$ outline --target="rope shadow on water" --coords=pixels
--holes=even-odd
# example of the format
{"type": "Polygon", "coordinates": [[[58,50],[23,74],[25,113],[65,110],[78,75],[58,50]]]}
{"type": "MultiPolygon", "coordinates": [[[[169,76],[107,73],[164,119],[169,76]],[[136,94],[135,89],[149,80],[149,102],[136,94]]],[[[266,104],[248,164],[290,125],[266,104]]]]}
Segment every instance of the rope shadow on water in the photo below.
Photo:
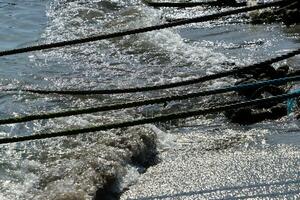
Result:
{"type": "MultiPolygon", "coordinates": [[[[294,184],[296,184],[300,185],[300,179],[296,179],[296,180],[285,181],[270,183],[264,183],[255,185],[239,186],[228,187],[212,189],[208,190],[201,190],[197,191],[183,192],[175,194],[169,194],[158,196],[143,197],[135,198],[128,198],[128,200],[147,200],[162,199],[166,199],[184,197],[191,197],[195,195],[207,195],[212,193],[228,191],[232,191],[232,192],[241,190],[245,189],[249,189],[261,187],[266,187],[270,188],[274,186],[286,186],[294,184]]],[[[300,194],[300,190],[289,190],[291,191],[279,192],[274,192],[262,194],[249,195],[237,197],[231,196],[233,197],[221,198],[217,198],[220,199],[244,199],[253,198],[272,197],[276,197],[286,195],[291,195],[300,194]]]]}

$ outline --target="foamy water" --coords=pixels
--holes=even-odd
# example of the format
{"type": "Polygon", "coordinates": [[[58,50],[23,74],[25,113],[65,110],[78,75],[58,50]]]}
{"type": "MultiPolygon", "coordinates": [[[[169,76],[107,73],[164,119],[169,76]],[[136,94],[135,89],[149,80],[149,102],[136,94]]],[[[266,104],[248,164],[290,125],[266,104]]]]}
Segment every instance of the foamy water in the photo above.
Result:
{"type": "MultiPolygon", "coordinates": [[[[183,80],[232,68],[228,63],[245,64],[252,63],[299,46],[298,41],[298,34],[277,25],[263,26],[254,26],[239,24],[239,17],[232,17],[224,21],[220,20],[210,23],[195,24],[183,27],[169,29],[68,47],[1,58],[3,68],[0,79],[2,87],[46,88],[55,90],[64,89],[98,89],[121,88],[159,84],[183,80]]],[[[190,138],[180,137],[180,134],[194,133],[195,127],[199,134],[227,122],[222,115],[209,116],[163,124],[155,124],[126,129],[94,133],[65,138],[60,138],[6,145],[1,146],[0,177],[0,199],[93,199],[97,190],[107,184],[114,185],[115,192],[126,190],[136,183],[144,169],[157,151],[161,153],[171,149],[184,148],[190,138]],[[179,128],[191,125],[191,128],[179,128]]],[[[12,27],[1,30],[1,38],[2,50],[37,43],[49,43],[153,25],[165,22],[166,19],[175,19],[207,14],[215,10],[198,8],[179,10],[167,9],[154,9],[146,6],[138,0],[77,0],[73,1],[63,0],[40,1],[32,0],[24,3],[7,1],[1,11],[10,17],[12,10],[21,14],[11,23],[12,27]],[[17,37],[20,41],[8,38],[7,33],[16,31],[21,36],[17,37]],[[37,9],[39,14],[34,14],[37,9]]],[[[43,120],[1,127],[1,137],[32,134],[40,132],[46,133],[75,128],[79,128],[133,119],[181,110],[204,107],[209,103],[218,102],[218,98],[209,97],[177,102],[171,102],[166,105],[145,106],[141,108],[99,113],[48,120],[43,120]]],[[[2,118],[45,111],[55,111],[71,108],[79,108],[147,98],[174,93],[197,91],[200,86],[193,86],[188,88],[137,94],[83,96],[39,95],[20,93],[2,93],[0,106],[2,118]]],[[[230,125],[222,130],[222,136],[218,134],[221,129],[211,130],[216,134],[209,137],[203,136],[201,144],[203,151],[230,146],[233,139],[233,144],[241,145],[266,146],[265,136],[274,134],[269,130],[278,128],[276,123],[263,124],[253,126],[255,130],[247,132],[246,139],[235,139],[244,137],[244,130],[230,125]]],[[[208,87],[219,87],[233,83],[234,79],[223,79],[203,86],[208,87]]],[[[272,141],[277,146],[279,133],[275,133],[272,141]]],[[[284,123],[291,123],[298,127],[296,123],[283,119],[284,123]]],[[[284,145],[296,145],[284,142],[284,145]]],[[[297,144],[295,152],[299,153],[297,144]]]]}

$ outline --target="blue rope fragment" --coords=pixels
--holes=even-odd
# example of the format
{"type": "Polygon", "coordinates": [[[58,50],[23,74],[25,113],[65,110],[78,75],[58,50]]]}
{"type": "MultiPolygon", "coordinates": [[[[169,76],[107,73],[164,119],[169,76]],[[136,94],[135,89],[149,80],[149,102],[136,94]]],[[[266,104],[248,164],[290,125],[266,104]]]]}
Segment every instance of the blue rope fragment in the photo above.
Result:
{"type": "MultiPolygon", "coordinates": [[[[297,102],[297,98],[289,98],[287,101],[287,111],[288,115],[292,113],[296,110],[298,106],[297,102]]],[[[297,88],[299,89],[295,89],[288,92],[291,94],[296,94],[298,93],[299,95],[300,91],[300,88],[297,88]]]]}

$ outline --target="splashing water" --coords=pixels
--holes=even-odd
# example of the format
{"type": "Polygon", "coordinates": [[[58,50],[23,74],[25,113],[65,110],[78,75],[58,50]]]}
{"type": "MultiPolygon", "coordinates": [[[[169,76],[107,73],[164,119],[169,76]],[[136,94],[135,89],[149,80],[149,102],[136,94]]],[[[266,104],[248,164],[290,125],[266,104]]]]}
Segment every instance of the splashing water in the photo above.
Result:
{"type": "MultiPolygon", "coordinates": [[[[45,88],[53,90],[66,89],[98,89],[121,88],[159,84],[187,79],[232,68],[228,63],[246,64],[261,60],[265,57],[298,46],[295,33],[285,34],[280,27],[275,25],[265,26],[229,25],[221,19],[211,23],[204,23],[146,33],[68,47],[3,58],[1,58],[3,69],[1,73],[1,85],[7,87],[45,88]]],[[[98,189],[108,184],[114,185],[116,192],[126,189],[137,181],[144,166],[155,154],[157,149],[161,152],[183,148],[193,140],[185,135],[203,134],[199,144],[201,151],[211,151],[245,145],[256,147],[267,146],[265,138],[273,133],[265,130],[278,127],[273,124],[267,124],[261,128],[255,127],[244,135],[242,129],[228,125],[220,135],[220,129],[216,128],[226,122],[223,116],[217,115],[172,122],[168,124],[155,124],[126,129],[95,133],[70,137],[28,142],[1,146],[0,175],[0,199],[92,199],[98,189]],[[205,135],[205,130],[213,135],[205,135]],[[179,128],[187,125],[192,127],[179,128]]],[[[153,25],[165,22],[167,18],[175,19],[207,14],[212,10],[200,8],[177,10],[166,8],[158,10],[146,6],[138,0],[54,0],[47,2],[39,0],[21,2],[16,1],[3,3],[11,10],[0,7],[1,11],[20,13],[31,18],[9,22],[23,35],[21,41],[10,39],[1,43],[4,49],[36,43],[49,43],[153,25]],[[35,10],[39,10],[38,16],[32,14],[35,10]],[[26,29],[26,23],[33,25],[26,29]],[[32,30],[38,30],[33,35],[32,30]]],[[[1,137],[18,136],[41,132],[46,133],[67,129],[78,128],[133,119],[162,112],[170,112],[186,109],[204,107],[215,98],[199,98],[178,103],[172,102],[164,106],[146,106],[139,109],[131,109],[48,120],[43,120],[1,127],[1,137]]],[[[56,111],[72,107],[77,108],[120,102],[129,99],[134,100],[180,92],[175,90],[123,95],[74,96],[19,94],[2,94],[0,104],[2,118],[45,111],[56,111]]],[[[232,83],[233,79],[223,79],[203,86],[209,87],[219,87],[232,83]]],[[[192,86],[181,90],[190,92],[199,90],[199,86],[192,86]]],[[[12,28],[1,29],[0,35],[2,39],[12,28]]],[[[226,152],[224,158],[230,161],[231,157],[226,152]]],[[[238,21],[238,17],[231,17],[230,21],[238,21]]],[[[278,144],[278,138],[274,137],[273,142],[278,144]]]]}

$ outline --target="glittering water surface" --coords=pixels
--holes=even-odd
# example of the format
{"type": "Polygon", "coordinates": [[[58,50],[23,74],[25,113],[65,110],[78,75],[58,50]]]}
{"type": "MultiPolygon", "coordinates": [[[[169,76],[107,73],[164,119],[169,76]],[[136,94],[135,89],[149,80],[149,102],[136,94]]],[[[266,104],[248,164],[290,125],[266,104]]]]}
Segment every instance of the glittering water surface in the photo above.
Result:
{"type": "MultiPolygon", "coordinates": [[[[6,145],[0,147],[0,199],[92,199],[98,189],[114,179],[118,184],[115,190],[130,189],[121,197],[125,199],[194,199],[217,198],[221,199],[233,197],[262,199],[269,196],[279,198],[296,198],[299,193],[299,145],[300,139],[298,122],[286,117],[276,121],[269,121],[245,127],[229,124],[222,114],[171,122],[164,124],[155,124],[126,129],[109,131],[64,138],[60,138],[6,145]],[[140,176],[142,165],[154,151],[157,144],[161,162],[140,176]]],[[[279,25],[251,25],[243,23],[247,20],[244,15],[241,15],[220,20],[91,43],[0,58],[0,82],[2,88],[33,88],[57,90],[64,89],[105,89],[152,85],[183,80],[233,68],[229,63],[243,65],[254,63],[299,47],[299,28],[279,25]]],[[[13,1],[3,0],[0,4],[0,49],[4,50],[36,44],[60,41],[163,23],[167,20],[197,16],[221,11],[220,9],[192,8],[175,10],[170,8],[154,9],[146,6],[138,0],[35,0],[13,1]]],[[[225,96],[217,96],[131,109],[1,126],[0,136],[4,137],[46,133],[145,117],[158,114],[203,107],[214,102],[220,101],[225,96]]],[[[22,93],[0,93],[0,117],[5,118],[20,115],[107,104],[200,90],[198,85],[183,88],[137,94],[76,96],[50,95],[41,95],[22,93]]],[[[215,88],[234,83],[234,79],[225,78],[200,86],[215,88]]],[[[295,68],[299,67],[299,58],[295,57],[286,61],[295,68]]]]}

